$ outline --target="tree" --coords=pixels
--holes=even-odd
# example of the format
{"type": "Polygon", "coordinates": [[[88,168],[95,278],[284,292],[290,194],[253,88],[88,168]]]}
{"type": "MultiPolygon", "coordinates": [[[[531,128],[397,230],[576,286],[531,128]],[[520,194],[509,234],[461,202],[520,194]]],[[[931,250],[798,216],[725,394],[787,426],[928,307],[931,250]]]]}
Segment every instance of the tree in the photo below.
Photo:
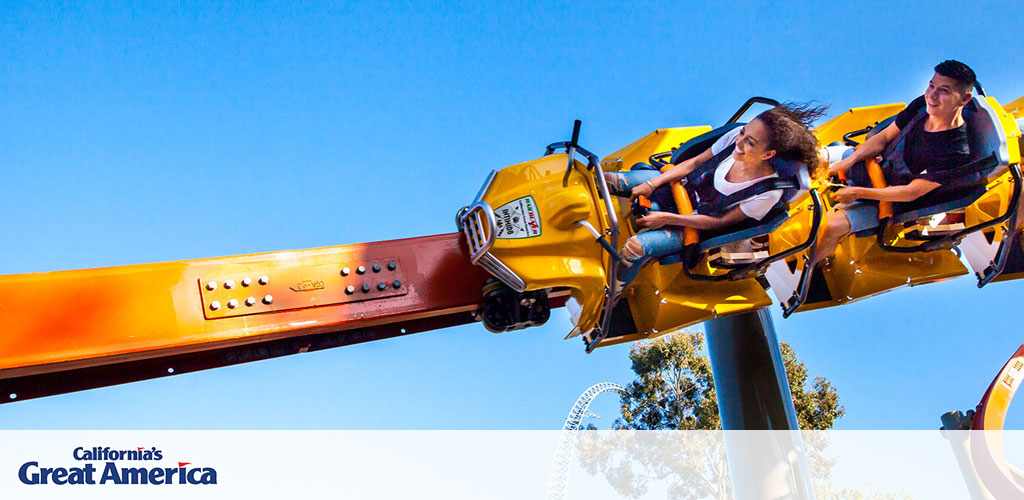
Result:
{"type": "MultiPolygon", "coordinates": [[[[669,498],[732,498],[732,493],[727,471],[727,463],[720,433],[619,433],[594,433],[581,440],[580,459],[585,469],[592,474],[601,473],[621,496],[636,498],[646,493],[651,478],[668,485],[669,498]]],[[[685,331],[634,345],[629,355],[637,378],[627,386],[621,400],[622,416],[613,423],[613,430],[672,430],[713,431],[721,429],[710,361],[702,354],[704,338],[701,332],[685,331]]],[[[835,389],[825,378],[815,377],[808,387],[808,372],[788,344],[782,343],[781,349],[800,428],[808,430],[829,429],[845,413],[835,389]]],[[[833,463],[816,451],[823,443],[809,443],[809,463],[814,477],[827,477],[833,463]]]]}
{"type": "MultiPolygon", "coordinates": [[[[622,396],[622,417],[612,426],[616,429],[651,430],[716,430],[721,428],[710,362],[701,352],[704,346],[704,336],[700,332],[685,331],[634,345],[629,355],[637,378],[626,387],[627,393],[622,396]]],[[[808,371],[788,344],[781,342],[783,360],[792,394],[800,428],[804,430],[822,430],[832,428],[836,420],[846,414],[833,385],[823,377],[815,377],[808,388],[808,371]]]]}

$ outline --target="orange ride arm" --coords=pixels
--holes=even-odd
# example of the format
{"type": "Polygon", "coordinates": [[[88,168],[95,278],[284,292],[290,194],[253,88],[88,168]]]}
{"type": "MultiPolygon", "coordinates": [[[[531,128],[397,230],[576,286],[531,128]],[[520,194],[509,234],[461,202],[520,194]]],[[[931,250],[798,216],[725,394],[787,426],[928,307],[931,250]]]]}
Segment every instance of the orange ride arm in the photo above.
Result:
{"type": "Polygon", "coordinates": [[[123,383],[375,340],[473,322],[481,301],[481,288],[490,275],[471,263],[460,233],[302,250],[106,268],[0,276],[0,403],[123,383]]]}
{"type": "MultiPolygon", "coordinates": [[[[866,169],[873,188],[881,188],[888,187],[880,166],[874,158],[869,158],[865,163],[866,169]]],[[[892,202],[884,201],[879,201],[878,217],[880,220],[892,216],[893,212],[893,207],[892,202]]]]}
{"type": "MultiPolygon", "coordinates": [[[[678,213],[682,215],[693,214],[693,207],[687,192],[680,182],[673,182],[670,187],[672,195],[677,206],[678,213]]],[[[697,230],[689,227],[684,227],[684,242],[687,246],[698,242],[699,238],[697,230]]],[[[676,165],[667,165],[660,171],[665,172],[676,165]]]]}

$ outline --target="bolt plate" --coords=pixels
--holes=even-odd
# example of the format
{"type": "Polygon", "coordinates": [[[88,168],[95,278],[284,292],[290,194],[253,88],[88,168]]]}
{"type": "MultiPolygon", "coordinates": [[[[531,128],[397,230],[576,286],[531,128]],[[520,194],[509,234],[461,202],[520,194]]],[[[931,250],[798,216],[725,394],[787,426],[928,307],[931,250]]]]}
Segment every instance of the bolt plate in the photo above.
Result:
{"type": "Polygon", "coordinates": [[[205,319],[216,319],[340,304],[405,295],[408,291],[399,258],[385,258],[325,265],[309,266],[215,276],[205,276],[197,281],[205,319]],[[263,275],[269,277],[269,282],[262,286],[258,280],[263,275]],[[235,285],[230,289],[224,288],[223,282],[233,280],[235,285]],[[248,287],[240,285],[246,277],[253,281],[248,287]],[[248,297],[255,298],[255,304],[251,306],[245,305],[248,297]],[[359,275],[355,270],[360,266],[365,266],[366,272],[359,275]],[[346,267],[352,271],[346,276],[341,276],[341,270],[346,267]],[[379,291],[377,285],[381,282],[387,283],[384,291],[379,291]],[[237,301],[237,307],[229,309],[228,304],[233,299],[237,301]],[[395,270],[388,270],[389,261],[398,265],[395,270]],[[213,291],[206,288],[211,281],[217,284],[213,291]],[[361,291],[364,284],[370,285],[369,293],[361,291]],[[375,264],[380,264],[380,271],[374,273],[372,269],[375,264]],[[348,286],[354,286],[354,293],[345,293],[348,286]],[[273,298],[270,304],[263,302],[267,295],[273,298]],[[397,280],[402,283],[396,290],[392,283],[397,280]],[[210,306],[215,302],[219,306],[216,310],[210,306]]]}

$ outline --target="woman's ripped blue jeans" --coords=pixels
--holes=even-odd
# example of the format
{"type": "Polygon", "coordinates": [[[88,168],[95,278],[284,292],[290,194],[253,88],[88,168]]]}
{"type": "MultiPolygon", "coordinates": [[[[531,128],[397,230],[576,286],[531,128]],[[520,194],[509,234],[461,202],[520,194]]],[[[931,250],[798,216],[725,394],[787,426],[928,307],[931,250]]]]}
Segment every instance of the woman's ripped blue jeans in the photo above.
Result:
{"type": "MultiPolygon", "coordinates": [[[[639,233],[628,240],[622,250],[622,255],[630,264],[620,266],[617,275],[617,290],[621,290],[635,279],[641,267],[651,259],[679,253],[683,250],[685,240],[682,227],[672,227],[655,230],[648,230],[639,233]]],[[[631,171],[606,174],[610,190],[617,196],[629,196],[633,188],[658,176],[659,172],[652,167],[637,165],[631,171]]],[[[674,211],[675,206],[663,206],[672,202],[663,200],[660,204],[656,199],[652,199],[652,209],[656,211],[674,211]]]]}
{"type": "Polygon", "coordinates": [[[686,244],[682,227],[675,227],[644,231],[632,237],[625,244],[622,253],[629,265],[621,265],[617,274],[617,289],[621,290],[635,279],[641,267],[653,258],[657,258],[681,252],[686,244]]]}

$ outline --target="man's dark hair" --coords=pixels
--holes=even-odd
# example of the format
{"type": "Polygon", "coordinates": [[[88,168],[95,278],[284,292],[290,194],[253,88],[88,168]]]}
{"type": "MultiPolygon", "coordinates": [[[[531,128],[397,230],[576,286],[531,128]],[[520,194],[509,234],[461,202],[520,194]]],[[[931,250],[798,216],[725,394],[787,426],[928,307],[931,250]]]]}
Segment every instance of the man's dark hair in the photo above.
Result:
{"type": "Polygon", "coordinates": [[[963,93],[971,91],[975,85],[976,81],[976,76],[974,71],[964,63],[954,60],[945,60],[937,65],[934,69],[937,74],[956,80],[958,89],[963,93]]]}

